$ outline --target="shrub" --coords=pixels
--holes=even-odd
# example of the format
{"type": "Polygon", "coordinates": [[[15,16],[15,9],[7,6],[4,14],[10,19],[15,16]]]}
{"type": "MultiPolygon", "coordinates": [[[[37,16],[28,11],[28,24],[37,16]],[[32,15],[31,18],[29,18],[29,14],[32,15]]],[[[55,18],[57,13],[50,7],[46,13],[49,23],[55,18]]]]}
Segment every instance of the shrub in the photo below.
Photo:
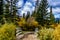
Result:
{"type": "Polygon", "coordinates": [[[52,40],[53,37],[52,32],[53,34],[53,29],[52,28],[46,29],[48,28],[43,28],[39,30],[38,34],[38,38],[41,40],[52,40]]]}
{"type": "Polygon", "coordinates": [[[23,18],[22,17],[18,23],[17,21],[18,25],[23,29],[21,30],[26,30],[33,31],[37,26],[38,28],[38,23],[39,22],[35,21],[36,20],[32,17],[28,18],[27,20],[23,18]]]}
{"type": "Polygon", "coordinates": [[[7,23],[3,25],[2,26],[0,29],[0,40],[15,40],[15,31],[16,27],[15,29],[16,26],[12,23],[9,24],[7,23]]]}
{"type": "Polygon", "coordinates": [[[20,27],[24,27],[26,24],[26,22],[24,18],[21,18],[19,22],[17,22],[20,27]]]}
{"type": "Polygon", "coordinates": [[[54,24],[50,25],[51,27],[55,29],[58,25],[59,24],[54,24]]]}
{"type": "Polygon", "coordinates": [[[60,25],[58,25],[55,29],[53,33],[54,37],[53,40],[60,40],[60,25]]]}

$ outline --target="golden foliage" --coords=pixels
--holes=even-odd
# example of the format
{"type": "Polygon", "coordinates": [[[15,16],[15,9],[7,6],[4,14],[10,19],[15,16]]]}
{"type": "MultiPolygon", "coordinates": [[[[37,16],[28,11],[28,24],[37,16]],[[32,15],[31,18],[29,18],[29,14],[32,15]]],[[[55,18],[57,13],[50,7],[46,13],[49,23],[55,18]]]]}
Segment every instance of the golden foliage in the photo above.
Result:
{"type": "Polygon", "coordinates": [[[55,29],[53,33],[54,37],[53,40],[60,40],[60,25],[58,25],[55,29]]]}
{"type": "Polygon", "coordinates": [[[36,21],[35,20],[33,17],[29,17],[27,20],[24,18],[20,18],[20,20],[21,21],[17,22],[19,26],[23,29],[30,29],[28,30],[33,29],[37,27],[38,27],[38,22],[36,21]]]}
{"type": "Polygon", "coordinates": [[[35,20],[33,17],[30,17],[27,21],[27,25],[30,26],[38,27],[36,26],[38,26],[38,22],[36,21],[35,20]]]}
{"type": "Polygon", "coordinates": [[[57,24],[52,24],[51,27],[53,28],[55,28],[59,25],[57,24]]]}
{"type": "Polygon", "coordinates": [[[34,20],[33,22],[32,20],[32,25],[36,27],[38,26],[38,22],[34,20]]]}
{"type": "Polygon", "coordinates": [[[51,28],[47,29],[49,28],[43,28],[39,30],[38,35],[39,39],[42,40],[52,40],[53,37],[52,32],[53,34],[53,29],[51,28]]]}
{"type": "Polygon", "coordinates": [[[46,28],[44,27],[39,30],[38,35],[40,39],[41,40],[60,40],[60,24],[55,24],[50,26],[54,27],[54,29],[52,28],[46,28]]]}
{"type": "Polygon", "coordinates": [[[7,22],[6,24],[2,25],[0,29],[0,40],[15,40],[15,32],[16,26],[12,23],[8,24],[7,22]]]}
{"type": "Polygon", "coordinates": [[[21,18],[19,22],[18,23],[19,26],[25,26],[26,24],[26,22],[24,18],[21,18]]]}
{"type": "Polygon", "coordinates": [[[27,21],[23,18],[22,17],[18,23],[19,25],[20,26],[22,27],[26,25],[29,27],[30,26],[31,27],[32,26],[37,27],[38,26],[38,22],[36,21],[35,20],[33,17],[31,17],[27,19],[27,21]]]}

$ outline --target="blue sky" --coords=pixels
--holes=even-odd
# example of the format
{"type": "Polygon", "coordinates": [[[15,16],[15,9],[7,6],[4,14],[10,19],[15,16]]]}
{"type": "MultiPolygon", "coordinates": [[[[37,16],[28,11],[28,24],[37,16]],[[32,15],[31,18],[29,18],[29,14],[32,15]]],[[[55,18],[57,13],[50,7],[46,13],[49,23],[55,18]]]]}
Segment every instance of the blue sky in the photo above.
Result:
{"type": "MultiPolygon", "coordinates": [[[[29,12],[32,13],[34,11],[35,7],[36,0],[19,0],[19,2],[17,4],[18,9],[19,7],[18,12],[21,16],[23,13],[27,13],[27,11],[31,11],[29,12]]],[[[53,7],[52,11],[53,9],[53,13],[55,17],[56,18],[60,18],[60,1],[58,0],[48,0],[49,5],[53,7]]],[[[48,7],[48,13],[50,11],[48,7]]]]}

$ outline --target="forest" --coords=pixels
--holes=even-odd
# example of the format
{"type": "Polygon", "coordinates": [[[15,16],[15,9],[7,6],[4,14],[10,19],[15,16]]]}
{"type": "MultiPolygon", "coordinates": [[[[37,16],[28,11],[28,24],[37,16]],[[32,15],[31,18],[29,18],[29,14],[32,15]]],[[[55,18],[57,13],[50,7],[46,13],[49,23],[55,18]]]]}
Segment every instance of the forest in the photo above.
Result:
{"type": "MultiPolygon", "coordinates": [[[[60,19],[59,20],[56,20],[56,18],[54,17],[52,9],[53,7],[52,6],[49,6],[48,1],[47,0],[42,0],[39,2],[39,0],[36,1],[36,6],[35,6],[35,10],[33,11],[31,15],[29,11],[28,11],[26,16],[24,12],[22,16],[19,16],[19,14],[18,14],[17,9],[20,9],[16,7],[16,3],[18,2],[18,0],[6,0],[6,4],[4,0],[0,0],[0,40],[17,40],[16,38],[17,38],[17,35],[20,35],[28,32],[35,32],[37,34],[37,37],[39,40],[60,40],[60,19]],[[47,11],[48,7],[50,8],[50,12],[48,12],[48,10],[47,11]],[[21,30],[18,32],[18,30],[21,30]],[[18,33],[20,33],[18,34],[18,33]]],[[[19,40],[21,40],[20,38],[19,40]]]]}

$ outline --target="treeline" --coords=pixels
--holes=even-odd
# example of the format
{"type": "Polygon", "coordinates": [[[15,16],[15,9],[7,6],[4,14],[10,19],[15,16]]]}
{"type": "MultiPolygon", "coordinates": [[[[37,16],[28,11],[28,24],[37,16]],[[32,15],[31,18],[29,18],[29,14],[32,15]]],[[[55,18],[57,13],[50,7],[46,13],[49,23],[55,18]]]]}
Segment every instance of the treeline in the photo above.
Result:
{"type": "Polygon", "coordinates": [[[55,24],[55,20],[52,10],[52,6],[49,6],[48,1],[46,0],[40,0],[42,1],[37,0],[36,3],[35,9],[34,12],[33,11],[31,15],[29,11],[28,11],[26,16],[24,12],[23,15],[23,17],[18,17],[20,16],[16,14],[18,14],[17,11],[16,3],[19,1],[15,0],[12,0],[14,1],[10,0],[11,1],[8,0],[5,1],[1,0],[0,1],[1,1],[0,4],[0,24],[5,24],[7,22],[8,23],[12,22],[19,26],[23,29],[27,29],[26,28],[30,30],[35,29],[37,27],[46,26],[47,27],[53,24],[55,24]],[[50,8],[50,12],[48,12],[47,8],[48,10],[48,6],[50,8]]]}
{"type": "Polygon", "coordinates": [[[19,1],[15,0],[11,0],[10,1],[8,0],[7,0],[3,1],[5,0],[0,0],[0,24],[3,24],[7,22],[9,23],[12,22],[14,23],[18,20],[15,20],[19,18],[17,14],[17,12],[16,3],[19,1]]]}
{"type": "Polygon", "coordinates": [[[31,15],[30,12],[29,13],[28,11],[26,16],[24,12],[22,19],[23,17],[23,20],[19,22],[20,27],[23,27],[25,30],[27,27],[28,31],[30,28],[30,31],[32,27],[32,29],[39,28],[42,26],[45,27],[43,26],[48,27],[50,27],[50,25],[55,24],[55,20],[52,10],[52,6],[50,6],[50,8],[47,0],[41,0],[39,3],[39,0],[37,0],[36,6],[34,12],[33,11],[31,15]],[[48,10],[48,6],[50,9],[50,12],[48,12],[47,8],[48,10]]]}

